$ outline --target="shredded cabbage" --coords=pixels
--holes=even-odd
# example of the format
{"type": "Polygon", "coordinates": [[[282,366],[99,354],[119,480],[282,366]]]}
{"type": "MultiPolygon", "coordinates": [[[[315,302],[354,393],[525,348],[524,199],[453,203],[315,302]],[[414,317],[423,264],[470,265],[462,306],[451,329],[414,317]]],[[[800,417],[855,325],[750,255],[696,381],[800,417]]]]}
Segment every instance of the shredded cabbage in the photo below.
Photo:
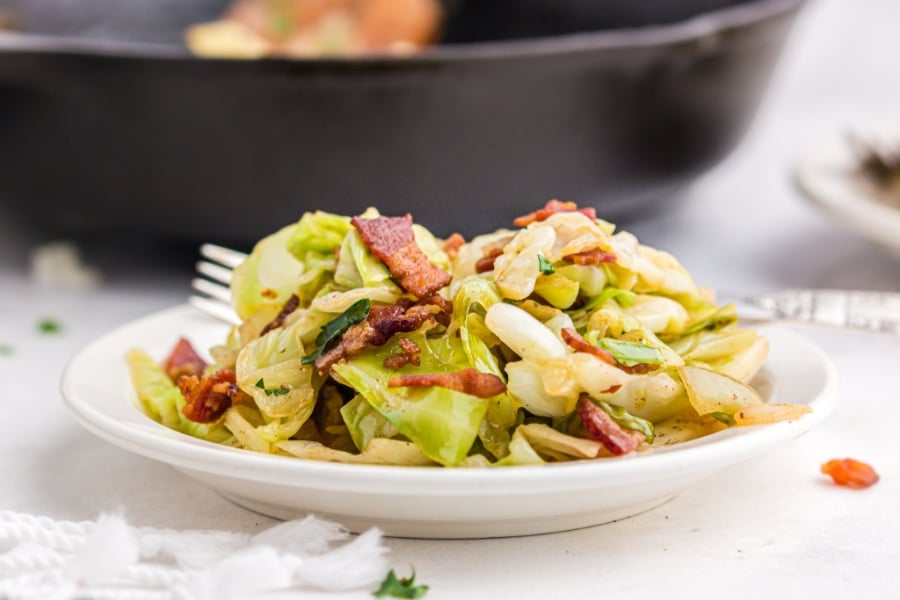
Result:
{"type": "MultiPolygon", "coordinates": [[[[210,353],[214,360],[199,377],[229,368],[237,381],[218,423],[193,423],[182,412],[186,399],[158,362],[139,350],[127,353],[132,382],[145,413],[163,425],[189,435],[258,452],[345,463],[418,466],[476,467],[530,465],[573,460],[611,459],[614,451],[597,427],[621,428],[640,450],[712,433],[728,426],[762,424],[802,417],[807,407],[767,404],[750,385],[768,355],[768,342],[756,332],[738,327],[734,305],[718,306],[671,254],[641,244],[634,235],[577,211],[542,214],[524,228],[481,235],[462,245],[445,244],[425,227],[384,220],[383,244],[404,250],[384,263],[366,243],[379,244],[355,230],[349,217],[316,211],[260,241],[233,275],[231,289],[234,307],[242,322],[210,353]],[[400,286],[424,260],[452,275],[451,281],[432,298],[416,298],[400,286]],[[362,301],[368,310],[329,336],[327,325],[362,301]],[[296,296],[297,307],[278,316],[291,296],[296,296]],[[419,376],[392,382],[396,376],[419,376]]],[[[370,208],[362,217],[376,220],[380,213],[370,208]]]]}

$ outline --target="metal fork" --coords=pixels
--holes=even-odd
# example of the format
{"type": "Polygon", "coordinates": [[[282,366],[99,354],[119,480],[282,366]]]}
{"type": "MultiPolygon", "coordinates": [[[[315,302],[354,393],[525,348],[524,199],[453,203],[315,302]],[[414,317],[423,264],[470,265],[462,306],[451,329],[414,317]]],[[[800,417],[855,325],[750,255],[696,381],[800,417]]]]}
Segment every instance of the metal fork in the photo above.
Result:
{"type": "Polygon", "coordinates": [[[194,278],[191,283],[193,289],[203,295],[193,295],[189,297],[189,303],[206,314],[230,324],[237,325],[241,322],[231,305],[231,294],[229,286],[232,278],[233,269],[243,262],[247,258],[246,254],[224,247],[212,244],[203,244],[200,249],[201,258],[207,259],[196,262],[196,269],[199,276],[194,278]]]}
{"type": "MultiPolygon", "coordinates": [[[[734,301],[743,320],[765,322],[778,321],[900,335],[900,293],[865,291],[817,289],[791,289],[765,294],[745,295],[737,294],[723,295],[719,301],[734,301]]],[[[246,258],[246,254],[214,244],[203,244],[199,252],[204,259],[195,266],[200,277],[192,279],[192,287],[203,296],[192,295],[189,299],[190,304],[211,316],[231,324],[239,324],[240,320],[231,307],[230,283],[233,269],[246,258]]]]}

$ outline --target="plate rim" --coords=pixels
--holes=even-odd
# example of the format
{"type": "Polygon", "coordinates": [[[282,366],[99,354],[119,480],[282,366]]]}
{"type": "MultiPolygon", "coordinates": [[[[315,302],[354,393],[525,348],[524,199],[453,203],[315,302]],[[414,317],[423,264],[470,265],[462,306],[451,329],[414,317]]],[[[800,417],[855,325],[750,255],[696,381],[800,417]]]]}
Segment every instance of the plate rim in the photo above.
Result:
{"type": "MultiPolygon", "coordinates": [[[[768,325],[763,328],[802,346],[825,373],[825,380],[809,403],[815,410],[797,420],[747,428],[742,433],[679,449],[604,460],[589,460],[558,464],[516,466],[502,469],[460,468],[413,468],[406,466],[344,464],[262,454],[240,449],[229,448],[194,438],[167,428],[149,418],[123,396],[120,400],[128,403],[151,427],[139,428],[105,413],[85,398],[76,379],[76,371],[119,336],[158,320],[206,317],[188,305],[179,305],[123,324],[86,345],[70,360],[63,373],[60,388],[64,404],[78,423],[94,435],[125,450],[179,468],[245,480],[301,488],[360,490],[361,486],[368,494],[397,493],[400,488],[415,489],[417,495],[471,495],[473,486],[483,495],[517,495],[533,484],[564,484],[567,489],[595,488],[600,479],[611,487],[661,479],[660,473],[677,477],[685,471],[705,466],[712,470],[759,455],[806,433],[824,421],[833,411],[839,400],[837,369],[824,351],[811,341],[783,327],[768,325]]],[[[114,378],[106,393],[121,395],[124,382],[114,378]]]]}

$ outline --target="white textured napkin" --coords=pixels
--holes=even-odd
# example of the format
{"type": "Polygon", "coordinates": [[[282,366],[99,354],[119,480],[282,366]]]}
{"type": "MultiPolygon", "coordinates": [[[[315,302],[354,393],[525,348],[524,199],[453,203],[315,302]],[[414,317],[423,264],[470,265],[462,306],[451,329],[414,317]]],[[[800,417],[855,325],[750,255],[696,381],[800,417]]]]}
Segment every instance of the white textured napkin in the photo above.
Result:
{"type": "Polygon", "coordinates": [[[159,600],[246,600],[271,597],[273,593],[291,591],[291,598],[368,598],[388,571],[381,531],[373,529],[338,547],[334,545],[351,537],[340,525],[313,517],[282,523],[253,536],[225,531],[181,531],[131,527],[120,514],[104,514],[95,522],[62,521],[0,510],[0,597],[4,600],[146,599],[159,600]]]}

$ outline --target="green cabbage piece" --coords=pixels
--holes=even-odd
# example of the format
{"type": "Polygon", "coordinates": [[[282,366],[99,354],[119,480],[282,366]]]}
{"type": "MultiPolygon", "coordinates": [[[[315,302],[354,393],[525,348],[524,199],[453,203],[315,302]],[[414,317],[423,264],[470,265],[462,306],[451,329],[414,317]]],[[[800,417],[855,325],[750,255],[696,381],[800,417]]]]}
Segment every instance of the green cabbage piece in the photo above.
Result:
{"type": "Polygon", "coordinates": [[[399,434],[397,428],[366,401],[362,395],[358,394],[340,409],[341,414],[356,448],[361,452],[365,451],[371,441],[376,438],[392,438],[399,434]]]}
{"type": "MultiPolygon", "coordinates": [[[[333,367],[332,372],[340,382],[353,388],[365,398],[367,402],[387,419],[408,439],[417,445],[428,458],[447,466],[457,465],[465,459],[478,434],[480,425],[485,416],[490,401],[441,387],[410,387],[388,388],[389,379],[411,367],[406,367],[397,372],[386,369],[383,365],[384,358],[399,351],[398,342],[401,336],[396,336],[382,348],[370,348],[361,354],[333,367]]],[[[412,367],[418,373],[447,373],[470,367],[460,339],[448,336],[429,340],[423,332],[406,335],[421,348],[421,367],[412,367]]]]}
{"type": "Polygon", "coordinates": [[[689,364],[699,363],[708,365],[728,361],[751,346],[758,339],[758,334],[751,330],[728,328],[717,331],[705,330],[670,341],[669,346],[676,352],[689,364]]]}
{"type": "Polygon", "coordinates": [[[541,465],[545,462],[528,441],[523,433],[517,429],[513,435],[509,445],[509,454],[502,459],[494,463],[493,466],[511,466],[534,465],[541,465]]]}
{"type": "Polygon", "coordinates": [[[301,421],[297,428],[310,416],[315,404],[319,382],[312,366],[301,365],[300,361],[305,354],[301,336],[306,325],[300,322],[285,328],[279,328],[250,343],[241,350],[236,363],[236,381],[241,390],[251,396],[262,413],[269,418],[300,417],[301,421]]]}
{"type": "MultiPolygon", "coordinates": [[[[471,276],[462,281],[454,298],[453,321],[459,325],[459,337],[469,362],[477,371],[494,374],[506,380],[506,375],[485,340],[490,340],[495,338],[483,321],[488,307],[501,301],[499,293],[493,280],[478,276],[471,276]]],[[[510,394],[505,393],[491,399],[483,422],[479,431],[479,438],[486,449],[498,459],[507,456],[510,439],[509,429],[516,423],[518,406],[510,394]]]]}
{"type": "Polygon", "coordinates": [[[579,290],[579,283],[561,274],[554,273],[549,275],[543,275],[539,276],[535,283],[534,292],[541,297],[552,306],[562,309],[566,309],[573,305],[578,298],[579,290]]]}
{"type": "Polygon", "coordinates": [[[279,309],[291,295],[297,292],[300,278],[306,270],[304,263],[298,260],[286,250],[286,245],[297,229],[297,225],[291,225],[261,240],[242,264],[235,268],[230,286],[234,308],[240,319],[246,319],[261,309],[269,307],[279,309]]]}
{"type": "Polygon", "coordinates": [[[392,281],[390,271],[384,263],[370,252],[357,231],[353,228],[344,239],[340,252],[340,257],[335,275],[335,283],[347,288],[370,287],[383,287],[400,294],[401,290],[392,281]]]}
{"type": "Polygon", "coordinates": [[[232,436],[220,423],[206,424],[193,422],[183,415],[182,410],[186,402],[181,392],[168,376],[160,365],[144,352],[132,349],[127,353],[126,358],[134,388],[142,405],[149,416],[167,427],[192,436],[219,443],[226,441],[232,436]]]}
{"type": "Polygon", "coordinates": [[[287,240],[287,251],[300,261],[304,263],[310,253],[322,255],[333,255],[334,248],[341,246],[345,236],[353,229],[350,218],[321,211],[310,213],[305,213],[296,225],[287,240]]]}
{"type": "Polygon", "coordinates": [[[580,265],[572,264],[559,267],[555,269],[557,273],[569,279],[578,283],[581,291],[584,295],[591,298],[601,295],[607,282],[605,273],[602,269],[592,265],[580,265]]]}
{"type": "Polygon", "coordinates": [[[421,225],[414,223],[412,227],[416,243],[432,264],[447,272],[452,272],[452,267],[451,262],[446,254],[443,250],[442,245],[428,229],[421,225]]]}

